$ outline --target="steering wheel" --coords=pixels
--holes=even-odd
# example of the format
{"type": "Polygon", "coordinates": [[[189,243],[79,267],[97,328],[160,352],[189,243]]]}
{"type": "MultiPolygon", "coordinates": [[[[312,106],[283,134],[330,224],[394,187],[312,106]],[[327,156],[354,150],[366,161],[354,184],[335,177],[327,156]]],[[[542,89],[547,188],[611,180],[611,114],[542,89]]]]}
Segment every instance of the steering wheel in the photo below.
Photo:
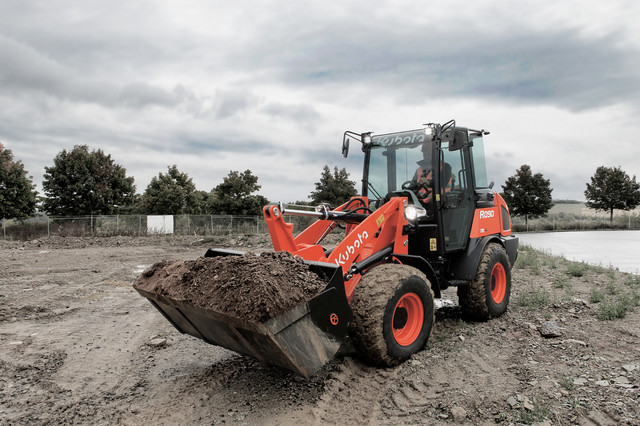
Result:
{"type": "Polygon", "coordinates": [[[405,190],[417,191],[421,189],[424,189],[428,191],[430,186],[431,186],[431,182],[430,181],[418,183],[418,182],[414,180],[410,180],[403,183],[401,186],[402,189],[405,190]]]}

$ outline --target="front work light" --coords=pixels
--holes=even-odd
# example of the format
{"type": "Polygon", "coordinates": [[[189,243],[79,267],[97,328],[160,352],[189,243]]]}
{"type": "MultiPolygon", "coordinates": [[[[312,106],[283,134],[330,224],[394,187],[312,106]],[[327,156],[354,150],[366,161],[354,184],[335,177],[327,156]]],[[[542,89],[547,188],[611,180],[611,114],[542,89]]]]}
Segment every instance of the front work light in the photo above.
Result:
{"type": "Polygon", "coordinates": [[[422,207],[414,205],[410,205],[405,207],[404,211],[405,217],[410,224],[415,224],[419,218],[425,217],[427,214],[426,210],[422,207]]]}

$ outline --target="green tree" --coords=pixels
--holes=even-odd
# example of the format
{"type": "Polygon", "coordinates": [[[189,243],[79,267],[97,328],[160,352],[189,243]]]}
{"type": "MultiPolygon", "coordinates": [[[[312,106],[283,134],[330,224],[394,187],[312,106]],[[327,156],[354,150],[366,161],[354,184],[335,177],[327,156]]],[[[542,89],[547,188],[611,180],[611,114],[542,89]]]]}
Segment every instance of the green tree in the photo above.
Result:
{"type": "Polygon", "coordinates": [[[227,177],[211,191],[209,203],[211,211],[215,214],[238,215],[252,215],[261,214],[263,206],[269,203],[265,196],[253,193],[258,191],[261,187],[258,183],[258,177],[253,175],[249,169],[241,173],[234,171],[230,171],[227,177]]]}
{"type": "Polygon", "coordinates": [[[0,143],[0,219],[7,218],[16,218],[21,219],[33,215],[36,209],[36,202],[37,192],[32,182],[32,178],[28,176],[21,161],[14,161],[13,154],[0,143]]]}
{"type": "Polygon", "coordinates": [[[528,217],[534,218],[546,214],[553,206],[551,194],[553,190],[550,186],[550,181],[544,178],[541,173],[532,174],[530,166],[525,164],[517,170],[515,175],[508,178],[502,187],[504,191],[502,195],[509,207],[511,214],[515,216],[524,216],[526,225],[528,225],[528,217]]]}
{"type": "Polygon", "coordinates": [[[149,214],[173,215],[184,214],[200,214],[204,212],[204,197],[201,191],[197,191],[194,183],[187,173],[180,172],[176,165],[168,167],[167,174],[159,173],[157,177],[153,177],[142,196],[140,209],[142,213],[149,214]]]}
{"type": "Polygon", "coordinates": [[[591,184],[586,184],[587,188],[584,193],[587,200],[587,207],[600,211],[606,211],[610,213],[610,222],[612,222],[614,209],[623,210],[631,210],[640,204],[640,184],[636,182],[635,174],[632,179],[620,167],[612,168],[602,166],[597,168],[595,173],[591,178],[591,184]]]}
{"type": "Polygon", "coordinates": [[[334,207],[341,205],[357,194],[354,181],[349,180],[349,175],[345,168],[339,169],[334,167],[333,175],[328,165],[325,165],[319,181],[315,183],[315,191],[312,191],[309,197],[314,204],[327,203],[334,207]]]}
{"type": "Polygon", "coordinates": [[[88,145],[78,145],[71,151],[63,150],[54,159],[54,166],[45,168],[43,186],[45,197],[43,203],[44,210],[50,214],[57,215],[116,214],[120,209],[133,205],[135,198],[135,191],[134,178],[126,176],[126,169],[114,162],[110,155],[106,155],[102,150],[89,151],[88,145]]]}

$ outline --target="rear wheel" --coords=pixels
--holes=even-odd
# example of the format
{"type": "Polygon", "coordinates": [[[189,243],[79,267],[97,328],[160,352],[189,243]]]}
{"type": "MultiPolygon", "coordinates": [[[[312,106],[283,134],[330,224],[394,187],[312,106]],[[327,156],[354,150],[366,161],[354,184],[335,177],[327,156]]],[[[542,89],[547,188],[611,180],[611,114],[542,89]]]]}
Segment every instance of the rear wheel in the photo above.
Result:
{"type": "Polygon", "coordinates": [[[354,318],[351,329],[351,333],[354,344],[364,358],[375,364],[386,366],[396,365],[422,349],[427,343],[434,321],[434,310],[433,294],[428,279],[418,270],[407,265],[391,264],[383,264],[366,273],[358,284],[351,302],[354,318]]]}
{"type": "Polygon", "coordinates": [[[506,251],[499,243],[488,243],[483,251],[474,280],[467,286],[458,288],[459,303],[464,316],[472,320],[486,320],[500,316],[506,312],[510,296],[511,282],[511,271],[508,257],[506,251]]]}

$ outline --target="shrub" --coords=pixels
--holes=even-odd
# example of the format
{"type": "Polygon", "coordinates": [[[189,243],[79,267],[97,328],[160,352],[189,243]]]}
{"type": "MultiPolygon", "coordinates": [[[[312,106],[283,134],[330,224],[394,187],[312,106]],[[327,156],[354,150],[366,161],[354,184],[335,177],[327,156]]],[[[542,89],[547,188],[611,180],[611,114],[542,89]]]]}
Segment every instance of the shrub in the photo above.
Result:
{"type": "Polygon", "coordinates": [[[544,307],[549,305],[551,298],[549,293],[546,289],[542,288],[537,288],[526,293],[519,295],[516,300],[517,304],[524,307],[528,309],[534,309],[544,307]]]}

